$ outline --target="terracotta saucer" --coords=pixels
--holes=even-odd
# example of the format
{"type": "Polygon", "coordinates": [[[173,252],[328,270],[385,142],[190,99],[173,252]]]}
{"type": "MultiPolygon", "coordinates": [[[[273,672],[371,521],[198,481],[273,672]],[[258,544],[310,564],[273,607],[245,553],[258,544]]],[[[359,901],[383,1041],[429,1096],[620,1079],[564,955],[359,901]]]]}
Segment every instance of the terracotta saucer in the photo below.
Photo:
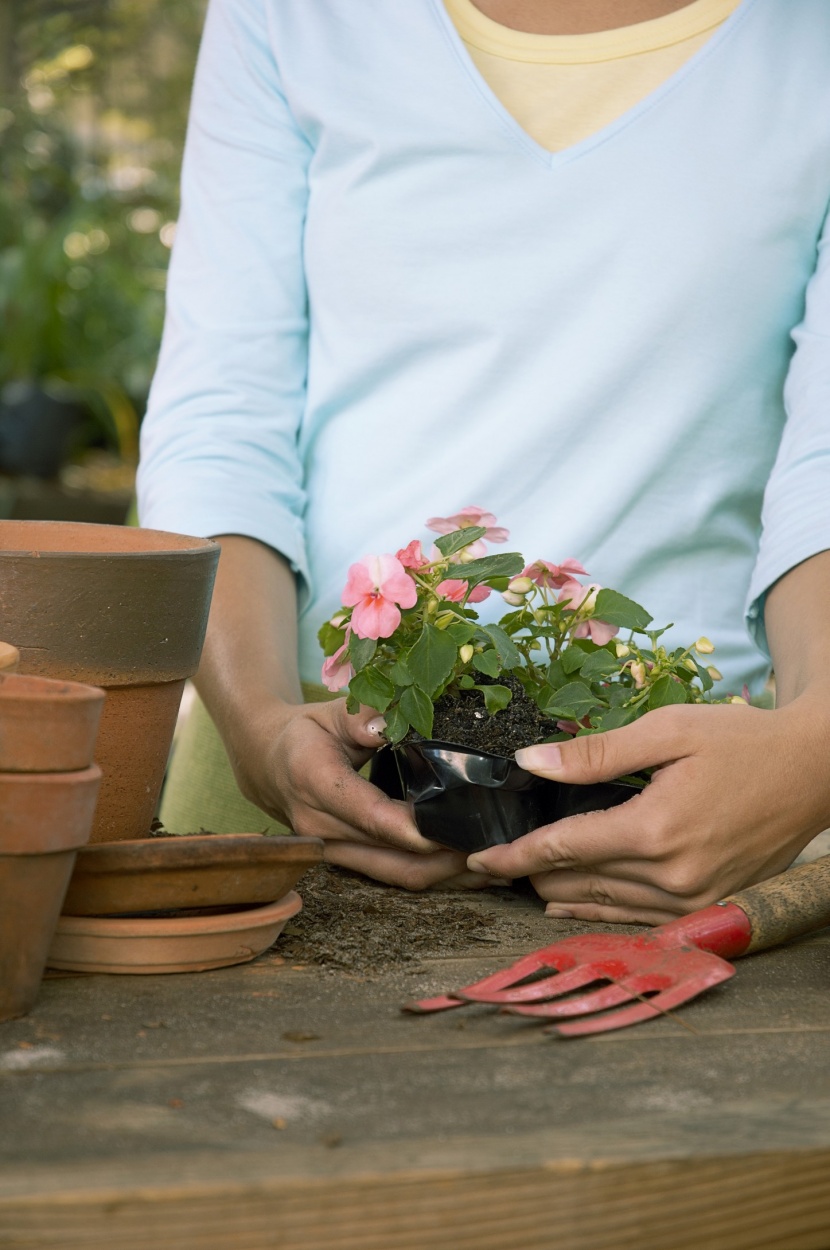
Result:
{"type": "Polygon", "coordinates": [[[100,916],[134,914],[148,911],[268,903],[285,896],[305,871],[321,859],[324,845],[321,839],[247,833],[155,838],[89,845],[80,851],[63,907],[65,916],[100,916]]]}
{"type": "Polygon", "coordinates": [[[154,917],[61,917],[46,961],[48,966],[56,969],[94,973],[153,974],[203,971],[250,961],[273,944],[289,919],[301,910],[302,902],[297,892],[291,891],[282,898],[265,906],[203,914],[154,917]]]}

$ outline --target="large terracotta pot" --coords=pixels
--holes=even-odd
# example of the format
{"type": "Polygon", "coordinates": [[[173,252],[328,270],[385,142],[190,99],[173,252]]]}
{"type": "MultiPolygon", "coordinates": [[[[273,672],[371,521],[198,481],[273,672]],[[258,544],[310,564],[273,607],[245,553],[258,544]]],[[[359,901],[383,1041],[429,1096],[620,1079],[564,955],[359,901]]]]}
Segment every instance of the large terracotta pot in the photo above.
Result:
{"type": "Polygon", "coordinates": [[[0,520],[0,636],[19,649],[21,673],[91,682],[108,691],[95,754],[104,775],[90,841],[98,842],[145,837],[155,813],[185,679],[198,669],[220,547],[209,540],[144,529],[77,523],[0,520]]]}

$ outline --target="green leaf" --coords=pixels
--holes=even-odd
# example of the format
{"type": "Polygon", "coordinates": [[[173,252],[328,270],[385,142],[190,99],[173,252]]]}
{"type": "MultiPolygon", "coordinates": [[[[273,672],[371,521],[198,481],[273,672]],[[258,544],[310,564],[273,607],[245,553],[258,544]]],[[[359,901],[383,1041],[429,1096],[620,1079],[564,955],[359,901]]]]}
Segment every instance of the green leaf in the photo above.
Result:
{"type": "Polygon", "coordinates": [[[516,632],[521,628],[530,623],[530,618],[527,608],[521,607],[504,615],[500,618],[499,625],[507,634],[512,634],[516,632]]]}
{"type": "Polygon", "coordinates": [[[383,732],[385,737],[389,742],[396,743],[404,738],[409,729],[409,722],[401,710],[399,704],[395,704],[387,709],[384,715],[386,722],[386,727],[383,732]]]}
{"type": "Polygon", "coordinates": [[[674,704],[679,704],[687,702],[687,692],[684,686],[667,674],[657,680],[650,690],[648,701],[649,711],[657,708],[674,704]]]}
{"type": "Polygon", "coordinates": [[[522,662],[522,654],[505,630],[496,624],[481,627],[482,631],[492,642],[498,655],[502,668],[511,669],[518,667],[522,662]]]}
{"type": "Polygon", "coordinates": [[[418,733],[428,740],[432,736],[434,709],[431,699],[421,690],[416,686],[410,686],[404,692],[400,701],[400,709],[402,714],[418,733]]]}
{"type": "Polygon", "coordinates": [[[619,671],[621,661],[604,649],[600,649],[593,654],[586,657],[581,668],[581,676],[588,681],[608,676],[619,671]]]}
{"type": "Polygon", "coordinates": [[[636,717],[636,713],[634,709],[628,708],[616,707],[604,712],[597,719],[596,727],[604,732],[610,730],[622,727],[631,723],[636,717]]]}
{"type": "Polygon", "coordinates": [[[707,692],[713,688],[714,683],[712,678],[706,668],[701,665],[692,656],[697,668],[697,674],[702,686],[703,690],[707,692]]]}
{"type": "Polygon", "coordinates": [[[373,658],[377,649],[377,641],[372,639],[362,639],[352,632],[349,643],[349,656],[356,671],[362,670],[373,658]]]}
{"type": "Polygon", "coordinates": [[[461,689],[473,689],[475,685],[474,679],[468,674],[466,673],[461,675],[458,680],[458,684],[461,689]]]}
{"type": "Polygon", "coordinates": [[[405,687],[412,684],[413,679],[405,660],[400,656],[391,667],[388,672],[389,679],[397,686],[401,686],[405,687]]]}
{"type": "Polygon", "coordinates": [[[639,605],[618,592],[608,588],[603,588],[598,592],[593,616],[598,620],[628,629],[644,632],[653,618],[639,605]]]}
{"type": "Polygon", "coordinates": [[[330,622],[326,621],[321,627],[318,632],[317,637],[325,656],[332,656],[343,644],[345,637],[345,631],[332,626],[330,622]]]}
{"type": "Polygon", "coordinates": [[[448,626],[444,632],[448,636],[452,638],[457,647],[460,647],[471,641],[476,632],[476,626],[471,622],[458,621],[448,626]]]}
{"type": "Polygon", "coordinates": [[[479,685],[474,688],[483,694],[486,709],[489,714],[493,715],[507,707],[512,698],[512,692],[508,687],[497,684],[492,685],[479,685]]]}
{"type": "Polygon", "coordinates": [[[419,638],[410,651],[407,658],[407,665],[415,684],[428,696],[432,697],[449,675],[456,662],[458,651],[453,638],[430,624],[426,624],[419,638]]]}
{"type": "Polygon", "coordinates": [[[360,710],[360,702],[351,692],[347,695],[346,706],[347,713],[352,715],[357,714],[360,710]]]}
{"type": "Polygon", "coordinates": [[[375,668],[367,667],[356,675],[351,681],[349,687],[350,694],[362,704],[374,708],[380,712],[384,712],[395,697],[395,687],[392,682],[375,668]]]}
{"type": "Polygon", "coordinates": [[[547,681],[554,690],[564,685],[567,680],[567,675],[560,660],[556,659],[551,661],[548,667],[546,677],[547,681]]]}
{"type": "Polygon", "coordinates": [[[448,558],[458,551],[484,536],[486,532],[486,527],[470,526],[440,537],[436,540],[435,545],[444,557],[448,558]]]}
{"type": "Polygon", "coordinates": [[[547,715],[553,715],[570,719],[581,720],[591,709],[601,705],[601,701],[590,689],[585,683],[577,681],[569,683],[555,692],[551,705],[547,706],[544,710],[547,715]]]}
{"type": "Polygon", "coordinates": [[[519,553],[501,553],[501,554],[484,557],[465,564],[450,565],[447,574],[448,579],[465,579],[471,587],[495,577],[506,577],[511,578],[519,574],[524,566],[524,557],[519,553]]]}
{"type": "Polygon", "coordinates": [[[501,671],[498,656],[495,650],[491,648],[481,653],[474,655],[472,661],[473,667],[478,671],[492,677],[497,677],[501,671]]]}
{"type": "Polygon", "coordinates": [[[585,653],[582,649],[575,646],[570,646],[561,653],[560,660],[563,671],[567,675],[571,675],[581,669],[587,658],[585,653]]]}

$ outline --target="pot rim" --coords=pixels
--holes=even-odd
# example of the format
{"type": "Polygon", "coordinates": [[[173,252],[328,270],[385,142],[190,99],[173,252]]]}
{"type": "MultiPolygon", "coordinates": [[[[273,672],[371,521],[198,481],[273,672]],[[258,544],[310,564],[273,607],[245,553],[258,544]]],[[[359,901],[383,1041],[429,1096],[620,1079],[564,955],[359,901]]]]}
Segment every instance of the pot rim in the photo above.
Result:
{"type": "Polygon", "coordinates": [[[281,898],[269,904],[204,916],[181,917],[106,917],[61,915],[57,930],[63,936],[102,938],[121,940],[133,938],[179,938],[196,937],[212,933],[233,933],[288,920],[300,911],[303,901],[296,891],[290,890],[281,898]]]}
{"type": "Polygon", "coordinates": [[[38,771],[32,772],[4,771],[0,772],[0,788],[8,785],[65,787],[69,785],[82,787],[102,778],[102,771],[97,764],[93,763],[84,769],[57,771],[38,771]]]}
{"type": "Polygon", "coordinates": [[[0,521],[0,542],[2,542],[4,527],[26,527],[24,532],[45,535],[49,530],[85,534],[102,533],[117,534],[127,542],[132,540],[124,535],[144,534],[164,540],[160,547],[141,547],[139,539],[135,545],[109,550],[81,547],[69,549],[62,547],[54,549],[46,545],[0,548],[0,558],[12,556],[31,557],[103,559],[124,558],[131,559],[168,557],[212,552],[220,550],[220,544],[213,539],[142,527],[121,526],[89,522],[67,522],[43,520],[21,521],[0,521]],[[177,544],[170,540],[179,540],[177,544]]]}
{"type": "Polygon", "coordinates": [[[59,699],[62,706],[67,702],[92,702],[103,701],[106,693],[102,688],[91,684],[35,675],[0,671],[0,703],[7,705],[17,703],[23,704],[40,703],[45,704],[59,699]]]}
{"type": "Polygon", "coordinates": [[[282,863],[307,859],[310,866],[322,857],[324,842],[321,838],[287,835],[269,835],[259,832],[216,833],[145,838],[87,844],[79,853],[76,872],[94,875],[127,875],[161,871],[216,867],[216,861],[240,861],[256,866],[245,856],[251,839],[256,847],[279,847],[274,858],[282,863]],[[164,857],[168,862],[148,866],[145,861],[147,857],[164,857]],[[205,846],[216,851],[209,861],[204,855],[205,846]],[[317,854],[309,855],[313,849],[317,854]]]}

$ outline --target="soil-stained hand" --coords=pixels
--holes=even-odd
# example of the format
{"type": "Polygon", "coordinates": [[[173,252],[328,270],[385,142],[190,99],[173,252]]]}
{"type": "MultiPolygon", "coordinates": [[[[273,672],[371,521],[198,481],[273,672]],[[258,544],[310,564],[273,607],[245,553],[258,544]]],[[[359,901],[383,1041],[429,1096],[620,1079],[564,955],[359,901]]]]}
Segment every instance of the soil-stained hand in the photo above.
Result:
{"type": "Polygon", "coordinates": [[[529,875],[552,916],[595,921],[657,924],[707,905],[737,889],[783,871],[808,841],[830,824],[830,718],[826,700],[805,695],[777,711],[764,711],[743,705],[668,707],[656,710],[628,727],[563,743],[541,745],[517,754],[521,765],[552,780],[582,784],[605,781],[649,767],[657,768],[649,787],[628,802],[610,810],[576,816],[539,829],[514,842],[469,857],[469,869],[502,877],[529,875]]]}

